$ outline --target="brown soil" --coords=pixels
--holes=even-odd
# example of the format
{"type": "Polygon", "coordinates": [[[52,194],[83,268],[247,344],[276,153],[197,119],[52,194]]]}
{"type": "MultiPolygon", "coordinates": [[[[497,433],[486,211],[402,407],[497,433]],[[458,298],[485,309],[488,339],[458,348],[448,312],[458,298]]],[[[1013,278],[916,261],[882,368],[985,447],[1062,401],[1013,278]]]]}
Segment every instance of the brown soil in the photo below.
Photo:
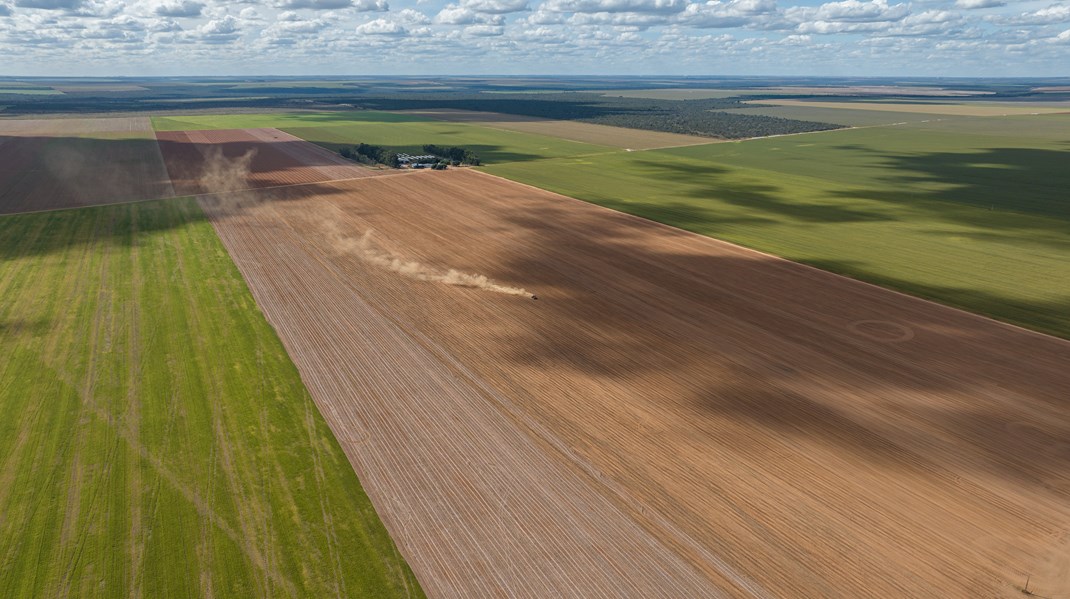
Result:
{"type": "Polygon", "coordinates": [[[250,189],[371,176],[381,172],[346,160],[330,151],[275,129],[244,129],[238,130],[174,131],[155,133],[176,191],[180,195],[190,195],[214,191],[203,185],[202,178],[206,163],[218,151],[226,160],[236,160],[252,151],[252,160],[246,183],[250,189]]]}
{"type": "Polygon", "coordinates": [[[0,121],[0,214],[66,208],[172,197],[174,193],[147,118],[123,119],[64,119],[0,121]]]}
{"type": "Polygon", "coordinates": [[[1066,595],[1070,555],[1069,343],[466,169],[297,187],[228,199],[201,200],[417,576],[431,596],[600,596],[963,597],[1014,596],[1031,574],[1030,591],[1047,596],[1066,595]],[[405,278],[360,258],[352,242],[371,228],[382,249],[437,269],[453,268],[536,293],[538,300],[405,278]]]}

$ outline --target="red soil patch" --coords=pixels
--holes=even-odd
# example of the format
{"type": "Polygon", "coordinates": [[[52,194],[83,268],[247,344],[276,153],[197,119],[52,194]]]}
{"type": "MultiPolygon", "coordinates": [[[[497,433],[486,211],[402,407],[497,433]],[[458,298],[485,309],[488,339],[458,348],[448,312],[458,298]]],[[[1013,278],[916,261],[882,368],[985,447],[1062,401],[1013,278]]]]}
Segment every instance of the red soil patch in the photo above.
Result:
{"type": "Polygon", "coordinates": [[[157,132],[157,138],[176,191],[179,195],[190,195],[217,191],[203,181],[206,168],[212,168],[208,163],[221,157],[230,164],[246,156],[251,156],[248,172],[243,172],[244,183],[241,187],[260,188],[309,183],[370,176],[383,172],[352,163],[325,149],[275,129],[244,129],[240,130],[222,130],[157,132]]]}

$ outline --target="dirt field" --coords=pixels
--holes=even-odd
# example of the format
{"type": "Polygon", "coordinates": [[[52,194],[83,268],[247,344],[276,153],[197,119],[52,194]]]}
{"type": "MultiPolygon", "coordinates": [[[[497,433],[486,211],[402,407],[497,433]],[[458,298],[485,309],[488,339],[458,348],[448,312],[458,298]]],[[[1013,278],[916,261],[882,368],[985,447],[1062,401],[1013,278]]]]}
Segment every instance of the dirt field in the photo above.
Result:
{"type": "Polygon", "coordinates": [[[802,106],[808,107],[859,110],[868,110],[892,112],[970,116],[996,116],[1046,114],[1066,112],[1065,108],[1038,106],[1018,104],[1014,105],[937,103],[933,104],[858,102],[828,102],[784,99],[786,100],[753,100],[745,103],[755,105],[802,106]]]}
{"type": "Polygon", "coordinates": [[[91,118],[90,119],[0,120],[0,213],[12,213],[173,197],[173,191],[148,118],[91,118]]]}
{"type": "Polygon", "coordinates": [[[201,200],[425,590],[432,596],[581,595],[796,597],[1015,597],[1029,576],[1031,591],[1054,598],[1070,592],[1070,422],[1066,401],[1070,344],[726,244],[468,170],[321,184],[260,193],[264,201],[201,200]],[[452,268],[539,295],[537,299],[433,282],[452,268]]]}
{"type": "Polygon", "coordinates": [[[714,143],[722,140],[704,137],[610,126],[573,121],[544,119],[532,117],[485,112],[445,109],[400,111],[407,114],[416,114],[439,120],[472,123],[494,128],[555,137],[592,144],[631,149],[650,149],[714,143]]]}
{"type": "Polygon", "coordinates": [[[379,173],[374,169],[358,165],[322,148],[276,129],[241,129],[237,130],[176,131],[159,131],[156,135],[175,189],[179,195],[199,194],[217,188],[206,182],[205,177],[230,177],[231,173],[220,170],[239,169],[246,181],[243,187],[259,188],[371,176],[379,173]]]}

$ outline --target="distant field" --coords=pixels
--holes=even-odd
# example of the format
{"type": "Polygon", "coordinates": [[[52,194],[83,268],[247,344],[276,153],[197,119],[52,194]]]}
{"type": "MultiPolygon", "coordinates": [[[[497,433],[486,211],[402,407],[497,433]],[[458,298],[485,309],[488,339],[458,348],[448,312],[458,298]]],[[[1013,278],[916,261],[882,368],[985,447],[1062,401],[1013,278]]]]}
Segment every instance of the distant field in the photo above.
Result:
{"type": "Polygon", "coordinates": [[[310,398],[280,342],[264,318],[212,228],[192,201],[175,200],[0,218],[0,356],[0,406],[4,414],[0,434],[0,596],[14,598],[85,596],[117,597],[254,596],[303,597],[350,596],[421,597],[417,583],[395,549],[340,448],[310,398]]]}
{"type": "MultiPolygon", "coordinates": [[[[621,153],[489,166],[488,171],[540,187],[779,255],[1061,336],[1070,337],[1070,209],[1064,199],[1070,180],[1062,144],[1035,138],[938,132],[895,127],[842,131],[627,154],[621,153]]],[[[1044,122],[1050,130],[1060,124],[1070,140],[1069,120],[1044,122]]]]}
{"type": "Polygon", "coordinates": [[[30,95],[61,95],[62,92],[52,88],[11,87],[0,87],[0,95],[5,94],[30,95]]]}
{"type": "Polygon", "coordinates": [[[419,152],[424,144],[462,145],[474,151],[485,163],[540,159],[612,151],[616,148],[572,141],[546,135],[538,135],[434,120],[411,114],[360,111],[343,113],[222,115],[218,116],[157,117],[152,120],[157,130],[210,129],[225,129],[263,127],[274,127],[301,138],[334,150],[344,145],[353,145],[360,142],[388,146],[402,151],[419,152]]]}
{"type": "Polygon", "coordinates": [[[760,105],[752,103],[743,108],[724,109],[731,114],[741,114],[756,115],[831,123],[853,127],[866,126],[885,125],[907,121],[917,121],[941,118],[952,118],[945,115],[926,114],[922,113],[908,114],[897,112],[870,110],[847,110],[799,105],[784,106],[760,105]]]}
{"type": "Polygon", "coordinates": [[[608,97],[644,98],[649,99],[674,100],[711,99],[726,98],[744,95],[764,94],[764,90],[699,89],[681,88],[666,88],[664,89],[642,89],[600,90],[596,92],[608,97]]]}
{"type": "Polygon", "coordinates": [[[291,113],[219,114],[204,114],[180,116],[160,116],[152,117],[152,127],[158,131],[174,131],[189,130],[298,127],[333,126],[355,122],[393,123],[398,122],[416,122],[427,121],[427,118],[404,114],[375,111],[353,111],[351,112],[291,113]]]}
{"type": "Polygon", "coordinates": [[[889,112],[914,113],[966,116],[999,116],[1039,114],[1069,112],[1070,108],[1048,107],[1037,107],[1020,104],[997,104],[987,103],[983,104],[965,103],[906,103],[862,102],[829,102],[786,99],[782,100],[750,100],[748,104],[761,105],[800,106],[844,110],[873,110],[889,112]]]}
{"type": "Polygon", "coordinates": [[[471,123],[493,128],[561,138],[579,142],[610,146],[623,149],[648,149],[712,143],[722,140],[707,137],[611,126],[576,121],[556,120],[488,112],[440,109],[434,110],[413,111],[408,113],[448,122],[471,123]]]}

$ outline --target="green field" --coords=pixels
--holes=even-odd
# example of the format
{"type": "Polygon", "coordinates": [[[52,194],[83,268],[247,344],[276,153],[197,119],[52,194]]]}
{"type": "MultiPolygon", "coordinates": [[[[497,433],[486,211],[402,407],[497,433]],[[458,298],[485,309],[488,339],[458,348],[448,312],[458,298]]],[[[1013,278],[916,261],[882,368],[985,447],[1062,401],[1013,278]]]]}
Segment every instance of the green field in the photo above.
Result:
{"type": "Polygon", "coordinates": [[[260,114],[211,116],[154,117],[153,124],[159,130],[222,129],[274,127],[333,150],[359,143],[388,146],[398,151],[421,152],[424,144],[453,145],[463,146],[475,152],[486,163],[532,160],[614,151],[614,148],[564,140],[559,138],[428,119],[416,115],[371,111],[320,113],[260,114]]]}
{"type": "Polygon", "coordinates": [[[295,369],[209,223],[191,199],[3,217],[0,248],[0,406],[5,416],[0,422],[0,596],[14,598],[61,597],[233,597],[422,596],[417,583],[382,526],[348,462],[304,388],[295,369]]]}

